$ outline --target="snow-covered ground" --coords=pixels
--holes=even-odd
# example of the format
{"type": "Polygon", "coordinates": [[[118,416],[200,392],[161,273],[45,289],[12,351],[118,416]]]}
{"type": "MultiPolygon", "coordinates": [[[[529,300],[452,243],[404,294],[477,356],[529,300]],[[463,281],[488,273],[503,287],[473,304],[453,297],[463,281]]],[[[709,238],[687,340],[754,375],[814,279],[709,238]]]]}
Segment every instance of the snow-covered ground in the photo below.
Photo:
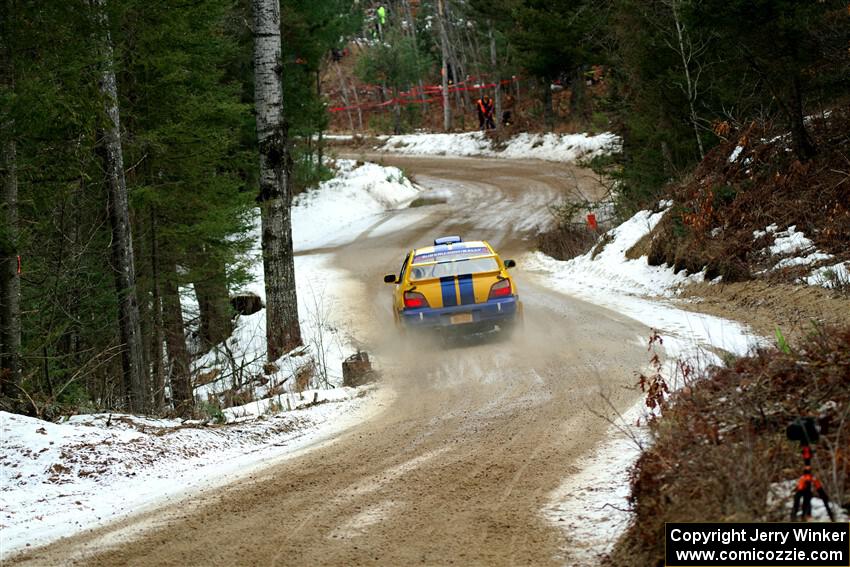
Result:
{"type": "MultiPolygon", "coordinates": [[[[258,468],[316,446],[384,407],[388,392],[339,387],[342,360],[355,351],[343,328],[331,315],[344,275],[334,268],[327,253],[296,255],[296,282],[305,348],[303,356],[286,358],[278,370],[267,374],[263,368],[265,360],[265,310],[238,319],[233,336],[195,363],[195,371],[208,372],[217,368],[222,377],[195,390],[200,401],[239,382],[252,388],[259,400],[223,410],[218,420],[228,422],[221,425],[192,421],[143,419],[120,414],[77,416],[56,424],[0,411],[0,560],[24,546],[41,544],[237,479],[258,468]],[[295,392],[291,376],[306,360],[315,366],[313,382],[324,382],[336,388],[295,392]]],[[[390,210],[408,205],[420,193],[397,168],[339,159],[337,177],[298,197],[292,205],[296,252],[348,243],[390,210]]],[[[253,281],[244,289],[265,297],[258,220],[253,235],[253,281]]]]}
{"type": "Polygon", "coordinates": [[[381,142],[375,149],[381,151],[417,155],[436,155],[474,157],[499,157],[509,159],[534,159],[561,162],[573,162],[619,151],[622,142],[615,134],[605,133],[597,135],[548,133],[544,134],[526,133],[519,133],[502,144],[496,144],[481,131],[462,133],[440,134],[419,134],[384,136],[378,138],[381,142]]]}
{"type": "Polygon", "coordinates": [[[37,545],[115,521],[121,517],[185,498],[194,493],[237,481],[256,470],[330,441],[336,434],[364,420],[385,405],[386,392],[370,389],[305,392],[301,405],[308,405],[318,393],[318,404],[292,411],[272,414],[265,413],[269,402],[254,403],[226,411],[231,416],[261,415],[247,423],[244,417],[226,425],[207,426],[197,423],[104,414],[77,416],[57,424],[0,411],[2,485],[0,489],[0,560],[26,546],[37,545]]]}

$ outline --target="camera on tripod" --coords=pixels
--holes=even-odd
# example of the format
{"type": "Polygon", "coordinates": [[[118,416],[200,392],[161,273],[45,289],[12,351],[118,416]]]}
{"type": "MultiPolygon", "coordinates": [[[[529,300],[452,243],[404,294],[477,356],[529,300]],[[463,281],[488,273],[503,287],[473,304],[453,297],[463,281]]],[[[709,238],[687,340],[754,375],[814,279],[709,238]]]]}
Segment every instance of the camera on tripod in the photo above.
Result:
{"type": "Polygon", "coordinates": [[[786,436],[789,441],[797,441],[802,446],[806,446],[818,443],[820,433],[819,429],[813,417],[798,417],[787,426],[786,431],[786,436]]]}
{"type": "Polygon", "coordinates": [[[813,473],[812,466],[814,451],[811,446],[818,442],[820,434],[819,427],[813,417],[798,417],[786,427],[786,436],[789,441],[797,441],[800,446],[804,465],[802,474],[795,487],[793,504],[790,516],[791,521],[797,520],[798,511],[802,512],[800,519],[804,522],[812,518],[812,499],[814,495],[821,499],[831,521],[836,521],[831,508],[828,496],[822,484],[813,473]]]}

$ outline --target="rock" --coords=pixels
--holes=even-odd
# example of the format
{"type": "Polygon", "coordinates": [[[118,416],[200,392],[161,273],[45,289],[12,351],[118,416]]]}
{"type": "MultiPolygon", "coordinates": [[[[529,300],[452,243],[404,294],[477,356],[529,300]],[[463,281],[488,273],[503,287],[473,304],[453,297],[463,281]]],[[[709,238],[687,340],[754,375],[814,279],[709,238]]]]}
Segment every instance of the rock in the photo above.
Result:
{"type": "Polygon", "coordinates": [[[237,294],[230,298],[230,302],[235,312],[244,315],[251,315],[260,311],[265,307],[264,303],[258,295],[250,292],[243,293],[237,294]]]}

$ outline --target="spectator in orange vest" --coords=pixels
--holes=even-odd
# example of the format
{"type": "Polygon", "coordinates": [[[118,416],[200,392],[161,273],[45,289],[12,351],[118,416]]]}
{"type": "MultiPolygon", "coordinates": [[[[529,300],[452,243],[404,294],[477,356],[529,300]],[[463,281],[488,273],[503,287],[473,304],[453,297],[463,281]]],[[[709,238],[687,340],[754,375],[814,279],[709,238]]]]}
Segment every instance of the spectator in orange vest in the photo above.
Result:
{"type": "Polygon", "coordinates": [[[494,102],[489,96],[484,95],[476,101],[480,129],[495,129],[494,116],[494,102]]]}

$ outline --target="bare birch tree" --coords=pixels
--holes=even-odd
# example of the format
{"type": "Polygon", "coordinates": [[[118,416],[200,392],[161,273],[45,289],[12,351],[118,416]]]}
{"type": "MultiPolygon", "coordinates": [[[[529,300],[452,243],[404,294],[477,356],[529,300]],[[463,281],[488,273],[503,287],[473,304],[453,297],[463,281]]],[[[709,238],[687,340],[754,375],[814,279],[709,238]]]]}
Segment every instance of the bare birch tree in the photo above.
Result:
{"type": "Polygon", "coordinates": [[[92,0],[91,5],[98,28],[98,41],[101,70],[99,83],[106,122],[100,131],[103,148],[103,159],[109,198],[109,213],[112,229],[111,249],[116,291],[118,296],[120,337],[122,345],[122,361],[125,392],[130,410],[141,413],[147,409],[149,396],[147,374],[144,362],[143,345],[136,288],[136,278],[129,209],[129,202],[124,169],[117,86],[114,68],[114,58],[105,0],[92,0]]]}
{"type": "Polygon", "coordinates": [[[287,131],[282,119],[283,102],[279,0],[252,0],[254,35],[255,108],[260,163],[259,198],[262,221],[262,244],[266,295],[267,355],[271,362],[302,343],[296,296],[290,204],[291,198],[290,157],[287,145],[287,131]]]}
{"type": "Polygon", "coordinates": [[[448,49],[448,37],[444,15],[443,0],[438,0],[438,18],[440,39],[441,51],[441,75],[442,81],[441,85],[444,123],[444,131],[451,131],[452,123],[451,109],[449,101],[448,78],[448,62],[449,56],[448,49]]]}
{"type": "Polygon", "coordinates": [[[696,109],[696,104],[699,94],[698,90],[701,71],[699,63],[699,56],[705,51],[705,46],[694,42],[687,30],[681,16],[681,8],[685,0],[664,0],[664,5],[672,11],[675,34],[672,42],[668,40],[667,45],[681,58],[685,82],[679,86],[688,99],[690,119],[699,151],[700,159],[704,159],[705,153],[703,144],[700,134],[699,119],[696,109]],[[691,72],[694,66],[696,71],[691,72]]]}
{"type": "Polygon", "coordinates": [[[494,28],[492,20],[488,20],[488,32],[490,48],[490,58],[492,78],[496,85],[494,89],[495,109],[495,125],[497,129],[500,128],[502,120],[502,104],[501,81],[501,70],[498,63],[497,56],[496,40],[494,32],[494,28]]]}

